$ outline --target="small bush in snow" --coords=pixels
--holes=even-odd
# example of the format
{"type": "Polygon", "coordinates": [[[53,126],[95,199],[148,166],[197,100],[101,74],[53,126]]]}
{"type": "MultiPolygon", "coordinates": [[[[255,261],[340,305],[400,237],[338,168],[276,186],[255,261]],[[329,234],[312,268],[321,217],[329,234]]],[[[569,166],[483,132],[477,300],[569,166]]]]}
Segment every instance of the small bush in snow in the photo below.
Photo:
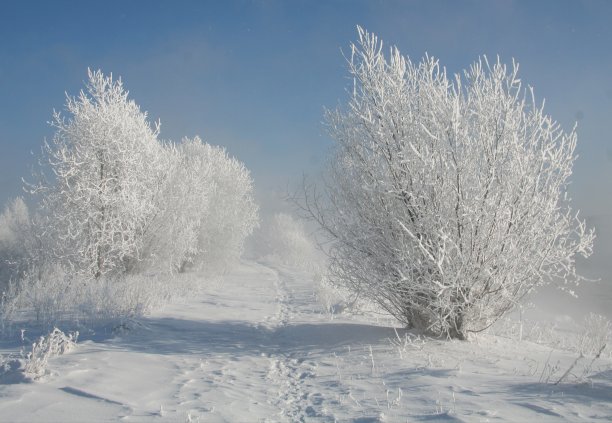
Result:
{"type": "Polygon", "coordinates": [[[25,376],[33,379],[37,379],[45,375],[47,371],[48,359],[63,354],[73,349],[76,344],[78,336],[78,332],[66,334],[55,327],[47,336],[41,336],[37,342],[33,343],[31,351],[25,357],[25,363],[23,367],[23,372],[25,376]]]}
{"type": "Polygon", "coordinates": [[[612,323],[606,317],[591,312],[584,320],[583,326],[584,330],[580,335],[576,349],[582,354],[586,356],[594,356],[601,353],[605,348],[610,346],[610,342],[612,342],[612,323]]]}
{"type": "Polygon", "coordinates": [[[333,285],[325,273],[318,271],[314,271],[312,277],[317,299],[325,311],[329,313],[332,317],[345,311],[350,301],[351,294],[340,287],[333,285]]]}

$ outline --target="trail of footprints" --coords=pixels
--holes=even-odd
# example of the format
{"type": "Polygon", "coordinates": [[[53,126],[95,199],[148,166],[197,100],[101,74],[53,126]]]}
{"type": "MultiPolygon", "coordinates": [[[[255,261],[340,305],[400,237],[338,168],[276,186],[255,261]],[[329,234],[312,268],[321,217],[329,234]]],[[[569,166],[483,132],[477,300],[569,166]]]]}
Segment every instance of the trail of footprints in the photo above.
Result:
{"type": "Polygon", "coordinates": [[[295,422],[305,422],[306,418],[323,417],[318,410],[323,400],[321,395],[316,393],[310,393],[311,389],[310,379],[316,378],[316,364],[301,358],[292,358],[281,356],[270,357],[270,369],[268,374],[268,378],[275,383],[276,392],[271,392],[270,399],[271,403],[280,409],[279,415],[288,421],[295,422]]]}
{"type": "MultiPolygon", "coordinates": [[[[317,391],[315,379],[317,375],[317,364],[313,361],[276,346],[272,333],[268,351],[262,351],[262,355],[267,356],[269,363],[268,369],[254,370],[250,376],[254,379],[263,378],[269,386],[266,403],[274,410],[278,410],[277,414],[265,420],[271,422],[335,421],[330,416],[326,416],[323,410],[324,396],[317,391]]],[[[179,404],[199,413],[215,412],[215,406],[203,403],[204,396],[195,381],[204,377],[209,380],[210,389],[216,386],[231,391],[235,391],[234,396],[248,395],[248,381],[244,379],[246,375],[238,375],[234,373],[231,361],[237,359],[232,357],[223,366],[211,369],[207,360],[191,364],[191,368],[180,375],[177,385],[181,387],[175,396],[180,397],[179,404]]],[[[276,291],[277,311],[263,321],[264,325],[273,330],[286,326],[290,320],[290,316],[297,313],[292,304],[297,304],[293,295],[300,295],[299,291],[289,292],[281,275],[277,274],[274,283],[276,291]]]]}
{"type": "MultiPolygon", "coordinates": [[[[274,386],[269,393],[269,403],[279,409],[279,416],[281,420],[296,422],[312,421],[313,418],[323,418],[320,409],[324,399],[321,394],[313,392],[314,382],[316,375],[317,363],[280,350],[270,356],[270,364],[267,377],[274,386]]],[[[278,275],[276,279],[276,287],[280,310],[278,314],[278,327],[286,326],[288,322],[292,304],[296,303],[287,289],[282,276],[278,275]]]]}

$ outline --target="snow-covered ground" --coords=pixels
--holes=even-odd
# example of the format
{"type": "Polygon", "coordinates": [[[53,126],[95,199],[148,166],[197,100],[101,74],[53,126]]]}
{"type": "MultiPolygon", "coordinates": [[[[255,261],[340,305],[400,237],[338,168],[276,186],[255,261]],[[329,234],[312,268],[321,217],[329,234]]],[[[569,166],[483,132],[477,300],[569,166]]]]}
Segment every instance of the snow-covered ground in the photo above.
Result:
{"type": "MultiPolygon", "coordinates": [[[[11,378],[0,379],[0,421],[117,421],[286,422],[313,421],[333,422],[422,421],[507,422],[612,421],[612,361],[609,354],[595,360],[581,357],[565,378],[564,374],[578,358],[577,354],[534,343],[484,334],[470,342],[427,340],[393,327],[392,320],[352,314],[329,315],[317,300],[311,277],[307,273],[246,260],[222,281],[207,286],[190,298],[168,306],[116,333],[82,334],[75,350],[49,360],[49,374],[33,383],[11,383],[11,378]]],[[[5,340],[0,353],[19,353],[19,341],[5,340]]]]}

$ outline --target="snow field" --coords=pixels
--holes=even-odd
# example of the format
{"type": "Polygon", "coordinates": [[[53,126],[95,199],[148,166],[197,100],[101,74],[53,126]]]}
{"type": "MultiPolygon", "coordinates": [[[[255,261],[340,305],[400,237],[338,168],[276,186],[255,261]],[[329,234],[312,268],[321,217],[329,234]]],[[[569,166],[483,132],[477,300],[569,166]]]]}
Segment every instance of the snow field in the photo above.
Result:
{"type": "MultiPolygon", "coordinates": [[[[49,374],[34,383],[9,383],[0,379],[0,421],[90,421],[311,422],[484,421],[508,422],[609,421],[612,417],[612,362],[607,355],[595,360],[581,359],[566,379],[555,385],[576,359],[577,354],[543,345],[485,334],[469,342],[426,339],[396,327],[390,319],[347,313],[330,315],[317,300],[311,274],[276,265],[245,261],[221,281],[212,283],[194,295],[143,318],[122,333],[111,336],[91,335],[89,340],[80,341],[72,351],[49,360],[49,374]]],[[[2,353],[16,352],[14,344],[4,343],[2,353]]]]}

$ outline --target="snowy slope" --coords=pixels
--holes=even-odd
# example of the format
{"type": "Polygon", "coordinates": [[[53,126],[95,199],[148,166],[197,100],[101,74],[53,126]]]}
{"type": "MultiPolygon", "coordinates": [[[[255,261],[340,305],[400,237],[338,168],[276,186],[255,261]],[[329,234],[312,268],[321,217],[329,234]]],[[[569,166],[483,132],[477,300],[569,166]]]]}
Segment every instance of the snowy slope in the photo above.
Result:
{"type": "Polygon", "coordinates": [[[609,356],[595,360],[580,359],[568,377],[554,385],[577,358],[575,354],[532,343],[483,334],[472,342],[426,340],[393,327],[392,321],[359,315],[337,315],[332,319],[317,302],[311,279],[305,273],[253,262],[244,262],[230,275],[183,302],[167,306],[120,335],[99,336],[80,342],[75,350],[50,361],[50,374],[38,382],[10,384],[0,378],[0,421],[171,421],[238,422],[351,421],[355,422],[398,421],[490,421],[503,422],[612,421],[612,363],[609,356]]]}

